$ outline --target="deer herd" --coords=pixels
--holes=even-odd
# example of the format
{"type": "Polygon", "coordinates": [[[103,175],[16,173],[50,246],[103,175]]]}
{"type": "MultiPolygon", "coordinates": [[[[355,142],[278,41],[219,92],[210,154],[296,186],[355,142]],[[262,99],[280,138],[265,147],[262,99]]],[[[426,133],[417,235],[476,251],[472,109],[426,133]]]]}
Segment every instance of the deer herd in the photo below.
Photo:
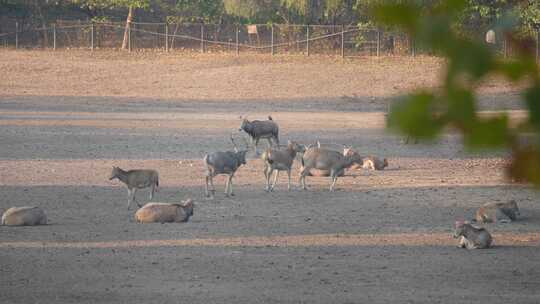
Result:
{"type": "MultiPolygon", "coordinates": [[[[301,165],[299,183],[302,190],[306,190],[306,176],[325,176],[330,178],[330,191],[334,191],[337,178],[344,175],[345,170],[349,168],[361,168],[369,170],[382,170],[389,165],[387,158],[381,159],[375,156],[361,157],[359,153],[350,147],[344,147],[342,151],[323,147],[319,141],[306,146],[295,141],[288,141],[286,146],[280,147],[278,124],[269,116],[265,121],[255,120],[251,121],[241,116],[240,132],[245,132],[251,139],[256,155],[259,156],[258,145],[260,139],[266,139],[269,146],[261,155],[265,180],[265,191],[270,192],[274,190],[280,171],[286,171],[288,178],[288,190],[291,191],[291,174],[294,160],[299,159],[301,165]]],[[[117,179],[126,185],[128,194],[128,211],[133,201],[140,207],[135,214],[135,220],[140,223],[164,222],[186,222],[193,215],[194,203],[191,199],[178,203],[149,202],[142,207],[135,198],[135,194],[138,189],[151,188],[149,197],[151,201],[159,185],[159,173],[155,170],[123,170],[118,167],[113,167],[109,180],[117,179]]],[[[454,230],[454,237],[459,239],[458,247],[471,249],[491,247],[492,237],[486,229],[475,226],[471,222],[483,223],[494,222],[510,222],[516,220],[520,210],[514,200],[506,203],[488,203],[478,209],[474,219],[470,222],[462,220],[455,223],[454,230]]],[[[246,155],[249,150],[249,142],[242,137],[246,147],[239,149],[232,132],[230,138],[235,151],[219,151],[207,154],[203,158],[205,170],[205,196],[211,199],[215,197],[214,177],[218,175],[227,175],[224,193],[226,197],[234,196],[233,187],[233,178],[240,167],[246,164],[246,155]]],[[[48,223],[45,213],[40,207],[12,207],[2,214],[1,224],[6,226],[41,225],[48,223]]]]}

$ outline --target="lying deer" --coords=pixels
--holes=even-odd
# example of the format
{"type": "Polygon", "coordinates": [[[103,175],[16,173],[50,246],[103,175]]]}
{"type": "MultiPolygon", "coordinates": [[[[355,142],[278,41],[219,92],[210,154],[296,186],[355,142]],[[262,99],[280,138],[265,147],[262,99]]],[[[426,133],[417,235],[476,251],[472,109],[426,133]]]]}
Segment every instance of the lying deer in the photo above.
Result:
{"type": "Polygon", "coordinates": [[[285,150],[273,149],[267,149],[263,154],[261,158],[264,162],[264,171],[266,182],[266,191],[273,191],[276,184],[279,173],[279,171],[287,171],[288,177],[288,189],[290,192],[291,186],[291,171],[292,165],[297,153],[305,153],[305,147],[293,141],[288,141],[287,147],[285,150]],[[272,174],[275,170],[276,171],[272,185],[270,187],[270,181],[272,174]]]}
{"type": "Polygon", "coordinates": [[[23,207],[12,207],[5,211],[1,219],[1,225],[12,226],[20,226],[47,225],[47,218],[45,212],[41,208],[32,206],[25,206],[23,207]]]}
{"type": "Polygon", "coordinates": [[[372,170],[382,170],[388,166],[388,160],[385,158],[381,159],[374,156],[369,156],[365,158],[364,157],[362,167],[363,169],[372,170]]]}
{"type": "Polygon", "coordinates": [[[505,223],[517,220],[517,218],[520,214],[519,209],[515,200],[511,200],[503,203],[487,203],[480,207],[477,211],[475,216],[475,220],[482,223],[498,222],[505,223]]]}
{"type": "Polygon", "coordinates": [[[135,213],[135,218],[138,223],[154,223],[187,222],[193,214],[194,204],[192,199],[188,199],[180,203],[169,203],[151,202],[146,204],[135,213]]]}
{"type": "Polygon", "coordinates": [[[156,192],[159,185],[159,176],[157,170],[133,170],[125,171],[118,167],[113,167],[109,180],[117,178],[127,186],[128,192],[128,211],[132,201],[135,201],[138,207],[142,206],[136,201],[135,196],[136,190],[151,187],[149,199],[152,200],[155,192],[156,192]]]}
{"type": "Polygon", "coordinates": [[[336,151],[316,147],[312,147],[307,149],[302,158],[302,164],[300,182],[302,189],[307,190],[305,183],[305,176],[308,175],[311,169],[328,170],[330,171],[330,177],[332,178],[332,182],[330,186],[330,191],[334,191],[334,187],[340,172],[356,163],[360,163],[362,159],[359,154],[352,151],[346,155],[336,151]]]}
{"type": "Polygon", "coordinates": [[[235,151],[217,152],[210,154],[206,154],[203,160],[207,169],[206,174],[206,182],[205,189],[206,197],[210,197],[210,192],[212,192],[211,197],[214,197],[215,189],[213,182],[213,177],[222,174],[228,175],[228,179],[225,188],[225,197],[234,196],[232,185],[232,180],[237,169],[242,165],[246,164],[247,144],[245,150],[239,151],[231,134],[231,139],[235,151]],[[212,189],[209,191],[209,183],[212,189]]]}
{"type": "Polygon", "coordinates": [[[475,249],[479,249],[490,248],[492,241],[492,237],[488,231],[484,228],[474,226],[467,222],[460,221],[456,221],[455,225],[454,238],[460,238],[458,246],[460,248],[475,249]]]}

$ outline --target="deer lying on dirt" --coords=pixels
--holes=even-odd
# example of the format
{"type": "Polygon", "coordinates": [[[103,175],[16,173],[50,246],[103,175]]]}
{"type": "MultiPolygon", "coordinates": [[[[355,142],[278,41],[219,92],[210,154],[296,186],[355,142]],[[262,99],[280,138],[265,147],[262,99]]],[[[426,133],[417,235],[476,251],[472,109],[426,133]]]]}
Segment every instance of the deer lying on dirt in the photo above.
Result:
{"type": "Polygon", "coordinates": [[[510,222],[516,220],[520,213],[517,203],[513,200],[503,203],[487,203],[485,204],[477,210],[475,218],[477,222],[483,223],[498,222],[505,223],[510,222]]]}
{"type": "Polygon", "coordinates": [[[273,140],[279,147],[279,129],[278,125],[274,122],[271,116],[268,116],[268,120],[264,121],[254,120],[250,121],[245,118],[242,121],[239,131],[243,131],[247,133],[250,137],[254,146],[256,155],[259,155],[257,148],[260,139],[267,139],[270,148],[273,140]]]}
{"type": "Polygon", "coordinates": [[[291,186],[291,171],[292,165],[297,153],[305,153],[305,147],[293,141],[288,141],[287,147],[285,150],[273,149],[267,149],[261,157],[264,163],[264,171],[266,183],[265,191],[273,191],[276,184],[279,173],[279,171],[287,171],[288,177],[288,189],[290,192],[291,186]],[[272,174],[275,170],[276,171],[272,185],[270,185],[270,181],[272,174]]]}
{"type": "Polygon", "coordinates": [[[492,237],[489,232],[485,229],[480,227],[476,227],[467,222],[460,221],[456,221],[455,225],[454,238],[460,238],[458,248],[477,249],[482,249],[489,248],[492,243],[492,237]]]}
{"type": "Polygon", "coordinates": [[[330,186],[330,191],[334,191],[334,187],[340,172],[356,163],[360,163],[362,158],[356,153],[352,153],[355,151],[352,151],[346,155],[336,151],[316,147],[312,147],[307,149],[302,158],[302,164],[300,182],[302,189],[307,190],[305,183],[305,176],[308,175],[311,169],[328,170],[330,171],[330,177],[332,178],[332,182],[330,186]]]}
{"type": "Polygon", "coordinates": [[[127,186],[128,192],[128,211],[130,208],[131,202],[134,200],[138,207],[142,206],[136,201],[135,196],[136,190],[151,187],[149,199],[152,200],[155,192],[159,185],[159,176],[157,170],[133,170],[125,171],[118,167],[113,167],[109,180],[117,178],[127,186]]]}
{"type": "Polygon", "coordinates": [[[38,207],[34,207],[26,206],[24,207],[13,207],[4,212],[1,219],[1,224],[8,226],[20,226],[47,225],[47,218],[43,210],[38,207]]]}
{"type": "Polygon", "coordinates": [[[367,156],[369,157],[364,158],[362,162],[362,167],[363,169],[372,170],[382,170],[388,166],[388,162],[386,158],[382,159],[382,160],[376,157],[372,156],[367,156]]]}
{"type": "Polygon", "coordinates": [[[206,154],[203,160],[207,169],[206,174],[206,182],[205,189],[206,197],[210,197],[210,192],[212,193],[211,197],[213,198],[215,193],[215,188],[213,182],[213,177],[220,174],[225,174],[229,176],[225,187],[225,197],[234,196],[232,185],[232,180],[237,169],[241,166],[246,164],[247,144],[245,150],[239,151],[231,134],[231,140],[234,146],[234,152],[229,151],[223,152],[215,152],[211,154],[206,154]],[[212,189],[209,191],[209,183],[212,189]]]}
{"type": "Polygon", "coordinates": [[[180,204],[152,202],[146,204],[135,213],[135,218],[138,223],[150,223],[187,222],[193,214],[194,204],[192,199],[188,199],[180,204]]]}

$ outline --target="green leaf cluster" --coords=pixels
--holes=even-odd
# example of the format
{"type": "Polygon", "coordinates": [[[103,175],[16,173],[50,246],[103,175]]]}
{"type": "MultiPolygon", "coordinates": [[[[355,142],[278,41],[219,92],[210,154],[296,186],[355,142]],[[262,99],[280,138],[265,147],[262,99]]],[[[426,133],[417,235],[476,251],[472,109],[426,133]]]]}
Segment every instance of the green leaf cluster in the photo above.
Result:
{"type": "Polygon", "coordinates": [[[506,60],[497,56],[481,41],[462,35],[455,27],[467,6],[468,0],[449,0],[438,4],[428,9],[414,1],[394,1],[390,3],[378,4],[373,7],[374,14],[382,25],[401,29],[406,31],[418,42],[430,48],[447,59],[447,67],[442,87],[432,91],[426,89],[409,95],[393,108],[389,115],[388,122],[389,127],[419,139],[433,139],[448,127],[457,130],[463,135],[465,146],[474,149],[480,148],[487,149],[509,148],[513,154],[513,160],[509,171],[514,178],[532,182],[540,186],[540,170],[535,171],[530,168],[540,168],[540,80],[538,66],[535,60],[535,55],[528,46],[530,42],[527,38],[519,35],[513,27],[503,28],[503,32],[518,53],[514,59],[506,60]],[[486,117],[477,112],[475,90],[481,82],[492,75],[504,76],[508,81],[525,83],[525,88],[522,95],[529,113],[528,121],[517,127],[512,127],[505,113],[486,117]],[[535,140],[522,143],[523,130],[534,133],[535,140]]]}

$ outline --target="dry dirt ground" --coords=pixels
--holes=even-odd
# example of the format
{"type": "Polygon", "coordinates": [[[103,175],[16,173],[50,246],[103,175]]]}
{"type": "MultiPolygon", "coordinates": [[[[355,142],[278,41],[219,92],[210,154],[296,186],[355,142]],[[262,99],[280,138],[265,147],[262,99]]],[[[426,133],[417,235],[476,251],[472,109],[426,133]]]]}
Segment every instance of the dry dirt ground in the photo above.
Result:
{"type": "MultiPolygon", "coordinates": [[[[56,52],[0,50],[0,213],[11,206],[37,205],[45,209],[51,224],[39,227],[0,227],[0,303],[469,303],[540,303],[540,206],[537,193],[523,185],[510,184],[504,177],[506,151],[470,153],[461,146],[459,134],[448,133],[432,144],[403,145],[400,137],[384,131],[384,114],[393,97],[418,87],[436,87],[444,62],[433,58],[361,58],[347,61],[330,57],[287,57],[214,55],[70,51],[56,52]],[[250,152],[248,164],[240,169],[234,181],[236,196],[228,200],[222,193],[224,178],[216,179],[217,193],[215,200],[205,200],[202,158],[206,152],[231,149],[228,136],[240,126],[239,115],[263,119],[270,113],[281,127],[281,142],[292,139],[305,143],[315,142],[349,144],[365,155],[372,154],[389,158],[389,169],[379,172],[356,171],[338,180],[336,193],[328,192],[328,178],[308,178],[309,192],[297,189],[298,167],[294,168],[294,190],[287,193],[284,173],[274,193],[265,193],[261,162],[250,152]],[[113,164],[126,168],[154,168],[160,171],[161,187],[155,199],[173,203],[189,196],[196,200],[195,216],[185,224],[138,224],[132,221],[134,210],[127,211],[126,190],[119,182],[107,180],[113,164]],[[470,218],[481,203],[515,199],[521,207],[522,219],[510,224],[488,224],[496,245],[493,249],[472,251],[456,248],[450,232],[455,219],[470,218]]],[[[508,111],[515,120],[524,118],[517,88],[494,78],[480,87],[480,108],[485,111],[508,111]]],[[[138,193],[138,201],[147,203],[147,189],[138,193]]]]}

